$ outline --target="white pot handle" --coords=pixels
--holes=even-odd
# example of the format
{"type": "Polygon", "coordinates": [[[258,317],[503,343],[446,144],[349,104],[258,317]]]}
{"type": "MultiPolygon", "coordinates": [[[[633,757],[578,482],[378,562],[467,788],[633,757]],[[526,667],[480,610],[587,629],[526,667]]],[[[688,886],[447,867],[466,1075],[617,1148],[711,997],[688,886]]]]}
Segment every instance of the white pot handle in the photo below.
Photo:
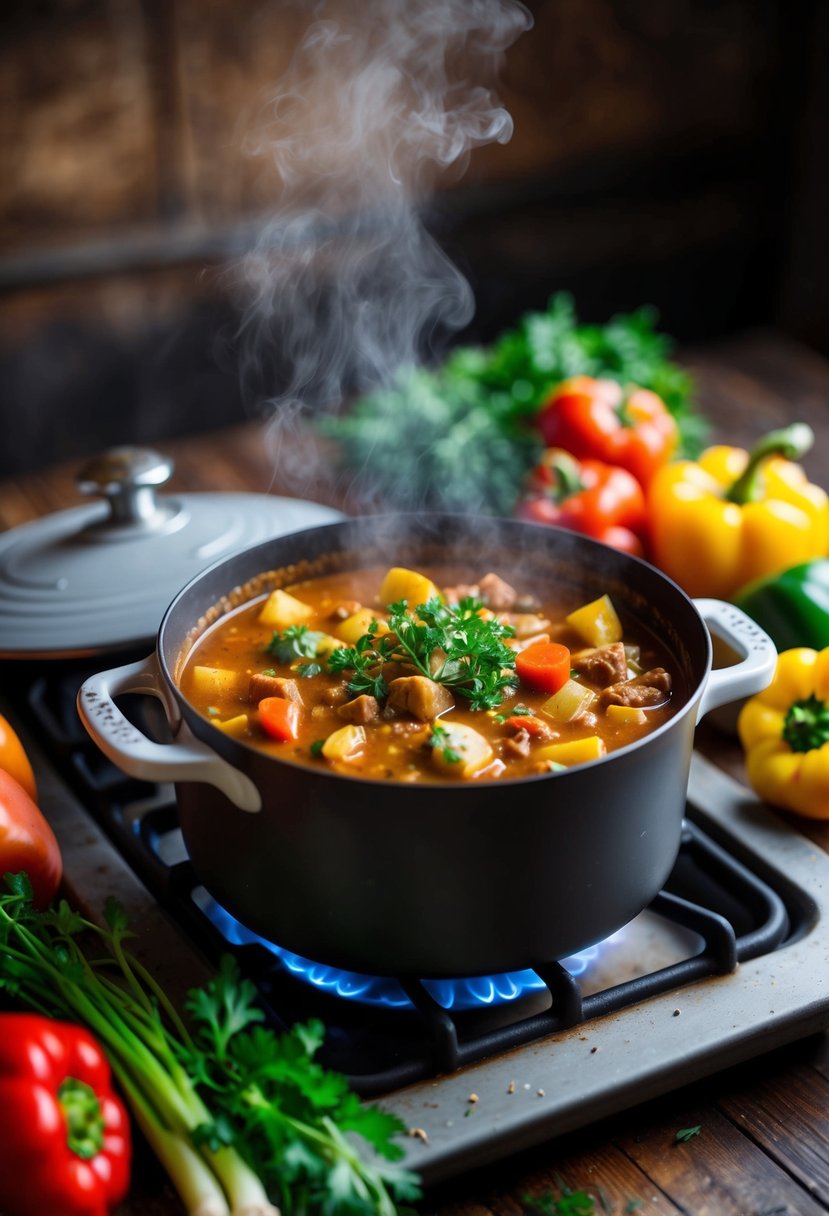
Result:
{"type": "Polygon", "coordinates": [[[697,715],[697,722],[710,711],[723,705],[757,693],[768,685],[773,675],[777,658],[777,651],[771,639],[757,624],[735,605],[717,599],[695,599],[694,604],[711,632],[731,646],[738,653],[744,656],[740,661],[728,667],[712,669],[701,699],[697,715]]]}
{"type": "Polygon", "coordinates": [[[253,812],[261,810],[262,803],[259,791],[250,778],[224,760],[206,744],[194,738],[178,715],[177,708],[168,695],[163,676],[153,653],[147,659],[91,676],[80,688],[77,701],[78,711],[85,728],[104,754],[126,773],[139,779],[162,782],[203,782],[216,786],[242,811],[253,812]],[[161,699],[177,737],[172,743],[162,744],[151,740],[126,718],[115,703],[114,697],[129,693],[141,693],[161,699]]]}

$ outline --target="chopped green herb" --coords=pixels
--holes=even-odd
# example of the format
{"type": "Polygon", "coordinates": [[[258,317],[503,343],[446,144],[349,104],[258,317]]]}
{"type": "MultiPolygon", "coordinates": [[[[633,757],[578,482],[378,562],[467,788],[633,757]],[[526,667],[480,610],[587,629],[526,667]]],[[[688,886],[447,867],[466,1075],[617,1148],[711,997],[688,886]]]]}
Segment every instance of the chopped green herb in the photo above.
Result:
{"type": "Polygon", "coordinates": [[[317,758],[321,756],[325,741],[324,739],[319,739],[312,742],[309,749],[312,755],[317,758]]]}
{"type": "Polygon", "coordinates": [[[525,1210],[545,1216],[595,1216],[595,1200],[583,1190],[575,1191],[562,1185],[560,1197],[556,1197],[550,1190],[536,1196],[525,1194],[520,1198],[525,1210]]]}
{"type": "Polygon", "coordinates": [[[320,674],[324,668],[317,662],[308,662],[300,664],[294,669],[301,678],[311,678],[320,674]]]}
{"type": "Polygon", "coordinates": [[[429,741],[429,745],[442,753],[444,759],[449,763],[460,763],[461,757],[459,753],[453,749],[449,742],[450,736],[446,728],[438,724],[433,724],[429,741]]]}
{"type": "Polygon", "coordinates": [[[206,709],[209,716],[219,716],[220,710],[214,706],[210,706],[206,709]]]}
{"type": "Polygon", "coordinates": [[[493,721],[500,724],[515,716],[532,716],[534,711],[520,703],[508,710],[494,716],[493,721]]]}
{"type": "Polygon", "coordinates": [[[370,632],[362,636],[354,647],[334,650],[328,658],[329,671],[354,671],[347,688],[354,696],[367,691],[380,698],[386,695],[387,685],[381,671],[383,664],[396,663],[411,667],[424,676],[449,687],[468,700],[471,708],[477,710],[493,709],[502,702],[505,692],[516,685],[515,654],[503,639],[514,636],[514,631],[493,618],[479,615],[483,603],[470,597],[463,598],[457,605],[447,605],[436,596],[410,611],[405,600],[389,605],[388,632],[378,636],[370,632]]]}
{"type": "Polygon", "coordinates": [[[682,1143],[687,1142],[701,1133],[702,1129],[701,1125],[695,1125],[695,1126],[684,1128],[677,1131],[674,1138],[676,1143],[682,1143]]]}
{"type": "Polygon", "coordinates": [[[264,676],[271,677],[276,677],[278,673],[275,668],[268,668],[263,670],[260,674],[264,676]]]}
{"type": "Polygon", "coordinates": [[[323,632],[310,630],[306,624],[287,626],[284,631],[274,631],[272,638],[265,648],[266,652],[276,658],[279,663],[288,665],[298,658],[316,658],[318,646],[326,636],[323,632]]]}

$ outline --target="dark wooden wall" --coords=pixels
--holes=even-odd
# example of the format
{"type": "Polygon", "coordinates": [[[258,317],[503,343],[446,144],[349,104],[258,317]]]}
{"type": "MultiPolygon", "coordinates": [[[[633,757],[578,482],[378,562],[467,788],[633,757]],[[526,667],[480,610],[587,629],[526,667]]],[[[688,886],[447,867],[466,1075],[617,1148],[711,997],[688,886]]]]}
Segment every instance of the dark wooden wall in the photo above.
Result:
{"type": "MultiPolygon", "coordinates": [[[[0,19],[0,341],[0,476],[86,453],[110,442],[148,441],[241,419],[252,404],[241,397],[234,336],[239,314],[226,265],[274,203],[275,181],[244,145],[307,20],[301,5],[282,0],[6,0],[0,19]]],[[[829,5],[781,0],[535,0],[535,26],[508,51],[500,93],[516,124],[511,143],[478,149],[463,180],[440,189],[429,223],[474,286],[478,313],[465,337],[485,340],[560,288],[572,289],[582,314],[596,320],[648,301],[660,309],[665,327],[683,341],[707,340],[756,323],[775,323],[823,350],[829,349],[828,265],[824,229],[829,203],[825,174],[829,5]]]]}

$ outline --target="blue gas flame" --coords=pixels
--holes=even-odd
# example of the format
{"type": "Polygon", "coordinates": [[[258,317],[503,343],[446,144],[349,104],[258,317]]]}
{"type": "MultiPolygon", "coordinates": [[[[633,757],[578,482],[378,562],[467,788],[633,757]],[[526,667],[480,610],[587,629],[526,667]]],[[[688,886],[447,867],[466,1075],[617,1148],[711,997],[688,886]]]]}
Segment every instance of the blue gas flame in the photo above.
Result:
{"type": "MultiPolygon", "coordinates": [[[[412,1008],[410,999],[396,979],[361,974],[310,961],[271,942],[245,927],[221,906],[201,887],[192,892],[194,901],[230,945],[258,944],[270,951],[290,973],[325,992],[369,1005],[391,1008],[412,1008]]],[[[532,969],[479,977],[456,979],[422,979],[422,983],[437,1004],[447,1010],[460,1011],[512,1002],[531,992],[546,990],[546,985],[532,969]]],[[[601,944],[587,948],[562,962],[573,976],[582,975],[600,952],[601,944]]]]}

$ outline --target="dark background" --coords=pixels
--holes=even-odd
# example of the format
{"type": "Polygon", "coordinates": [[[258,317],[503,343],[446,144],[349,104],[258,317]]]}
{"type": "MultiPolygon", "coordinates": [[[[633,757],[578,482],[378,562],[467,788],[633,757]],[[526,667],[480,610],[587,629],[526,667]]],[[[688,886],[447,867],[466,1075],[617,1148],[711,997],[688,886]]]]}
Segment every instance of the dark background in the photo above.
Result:
{"type": "MultiPolygon", "coordinates": [[[[6,0],[0,20],[0,435],[0,476],[10,476],[123,442],[149,442],[244,420],[256,406],[242,397],[235,337],[240,309],[227,263],[244,247],[273,202],[260,168],[243,153],[244,130],[285,65],[301,28],[296,5],[271,0],[6,0]]],[[[539,0],[530,4],[536,24],[508,53],[500,93],[516,124],[512,141],[476,151],[466,177],[437,196],[428,221],[471,282],[477,302],[476,318],[462,338],[486,341],[558,290],[570,290],[583,319],[599,321],[647,302],[658,307],[662,327],[683,344],[709,343],[749,327],[771,326],[829,354],[829,269],[827,155],[829,4],[752,0],[539,0]]]]}

